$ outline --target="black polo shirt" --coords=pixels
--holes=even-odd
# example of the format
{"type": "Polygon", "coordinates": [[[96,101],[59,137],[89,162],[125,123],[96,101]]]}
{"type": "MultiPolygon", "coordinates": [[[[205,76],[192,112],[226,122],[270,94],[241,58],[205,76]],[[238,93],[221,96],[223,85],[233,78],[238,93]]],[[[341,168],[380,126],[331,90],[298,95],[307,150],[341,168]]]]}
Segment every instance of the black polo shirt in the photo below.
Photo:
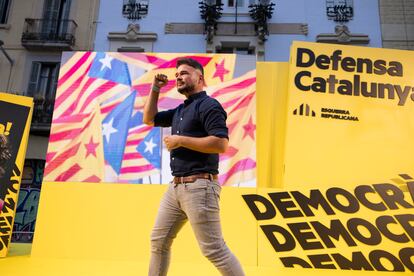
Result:
{"type": "MultiPolygon", "coordinates": [[[[228,129],[226,125],[227,115],[220,103],[216,100],[208,96],[205,91],[192,95],[176,108],[170,110],[159,112],[155,115],[154,122],[154,126],[171,127],[172,135],[178,135],[194,137],[205,137],[210,135],[222,138],[228,138],[228,129]]],[[[182,147],[171,150],[170,156],[170,164],[173,176],[187,176],[199,173],[205,173],[218,174],[218,168],[219,158],[218,154],[203,153],[182,147]]]]}

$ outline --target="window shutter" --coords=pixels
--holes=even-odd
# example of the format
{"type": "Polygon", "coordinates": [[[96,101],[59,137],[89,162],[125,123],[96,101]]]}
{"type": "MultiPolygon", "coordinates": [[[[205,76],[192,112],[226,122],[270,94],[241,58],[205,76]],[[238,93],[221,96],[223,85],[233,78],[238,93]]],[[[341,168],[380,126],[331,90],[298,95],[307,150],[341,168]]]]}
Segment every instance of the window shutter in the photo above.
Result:
{"type": "Polygon", "coordinates": [[[8,10],[9,8],[10,0],[0,0],[0,24],[5,24],[7,21],[8,10]]]}
{"type": "Polygon", "coordinates": [[[29,83],[27,93],[28,96],[32,96],[32,97],[37,93],[39,80],[41,69],[41,63],[39,62],[33,62],[31,71],[29,83]]]}
{"type": "Polygon", "coordinates": [[[52,83],[50,91],[47,97],[50,100],[54,100],[55,98],[58,81],[58,77],[60,66],[60,65],[58,62],[53,69],[51,79],[52,77],[51,81],[52,83]]]}
{"type": "Polygon", "coordinates": [[[62,14],[64,16],[60,19],[66,20],[69,19],[70,12],[71,0],[63,0],[64,2],[62,14]]]}
{"type": "Polygon", "coordinates": [[[45,0],[44,4],[43,19],[50,20],[57,20],[59,16],[59,12],[60,4],[61,0],[45,0]]]}
{"type": "Polygon", "coordinates": [[[60,4],[61,0],[45,0],[44,7],[43,15],[42,32],[42,37],[45,39],[50,38],[48,39],[53,39],[54,34],[57,32],[58,21],[59,19],[59,14],[60,4]]]}
{"type": "Polygon", "coordinates": [[[69,22],[68,23],[70,12],[71,0],[62,0],[63,2],[60,13],[61,14],[61,18],[59,18],[60,23],[59,24],[59,35],[63,36],[67,34],[68,30],[68,26],[69,22]]]}

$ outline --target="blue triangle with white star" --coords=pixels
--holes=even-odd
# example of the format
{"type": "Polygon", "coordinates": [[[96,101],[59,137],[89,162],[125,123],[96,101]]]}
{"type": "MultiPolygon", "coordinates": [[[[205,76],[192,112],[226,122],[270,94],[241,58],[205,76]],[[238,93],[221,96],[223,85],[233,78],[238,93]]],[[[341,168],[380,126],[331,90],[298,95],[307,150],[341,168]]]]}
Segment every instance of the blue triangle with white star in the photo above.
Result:
{"type": "Polygon", "coordinates": [[[102,123],[102,132],[104,144],[104,157],[106,162],[113,168],[115,172],[120,173],[124,151],[128,133],[129,125],[130,120],[135,100],[136,92],[134,91],[123,101],[108,114],[104,119],[102,123]]]}
{"type": "Polygon", "coordinates": [[[111,81],[117,83],[126,85],[131,86],[131,80],[128,65],[124,62],[113,57],[104,52],[98,52],[95,57],[91,67],[89,71],[89,77],[103,79],[111,81]]]}
{"type": "Polygon", "coordinates": [[[155,127],[146,135],[146,136],[142,142],[137,146],[137,151],[157,169],[161,169],[161,128],[155,127]]]}

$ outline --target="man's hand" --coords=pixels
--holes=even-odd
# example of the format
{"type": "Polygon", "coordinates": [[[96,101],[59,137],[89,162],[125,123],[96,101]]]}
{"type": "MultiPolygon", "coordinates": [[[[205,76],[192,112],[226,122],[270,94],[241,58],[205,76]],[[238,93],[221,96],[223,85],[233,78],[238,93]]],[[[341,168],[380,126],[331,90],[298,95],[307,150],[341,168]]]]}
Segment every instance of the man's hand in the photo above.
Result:
{"type": "Polygon", "coordinates": [[[167,85],[168,81],[168,79],[166,75],[162,74],[158,74],[154,76],[153,86],[160,88],[161,88],[167,85]]]}
{"type": "Polygon", "coordinates": [[[167,147],[168,151],[170,151],[177,148],[181,146],[180,142],[181,136],[176,135],[173,135],[169,136],[165,136],[163,140],[165,144],[167,147]]]}

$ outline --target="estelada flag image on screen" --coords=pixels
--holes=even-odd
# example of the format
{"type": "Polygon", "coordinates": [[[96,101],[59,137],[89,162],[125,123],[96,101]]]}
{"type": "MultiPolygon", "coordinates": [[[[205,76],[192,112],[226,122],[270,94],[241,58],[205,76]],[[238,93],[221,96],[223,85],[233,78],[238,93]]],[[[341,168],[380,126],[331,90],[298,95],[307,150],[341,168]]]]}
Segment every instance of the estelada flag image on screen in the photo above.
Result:
{"type": "Polygon", "coordinates": [[[222,104],[228,115],[227,121],[230,139],[229,149],[220,159],[220,181],[222,185],[236,185],[248,181],[255,181],[256,171],[255,131],[256,127],[255,94],[256,77],[253,63],[253,69],[238,65],[236,74],[236,55],[228,54],[177,54],[75,52],[64,54],[59,77],[44,177],[45,181],[109,182],[118,183],[146,183],[150,176],[171,175],[169,165],[163,165],[162,159],[168,157],[168,152],[163,150],[161,129],[143,124],[143,107],[152,85],[154,75],[161,73],[167,75],[169,80],[167,85],[161,89],[158,105],[160,111],[174,108],[184,101],[184,97],[177,92],[175,82],[176,62],[179,57],[191,57],[203,65],[207,93],[222,104]]]}
{"type": "Polygon", "coordinates": [[[0,93],[0,257],[4,257],[7,255],[8,247],[11,239],[12,231],[21,179],[29,132],[33,102],[31,98],[13,95],[4,93],[0,93]]]}

